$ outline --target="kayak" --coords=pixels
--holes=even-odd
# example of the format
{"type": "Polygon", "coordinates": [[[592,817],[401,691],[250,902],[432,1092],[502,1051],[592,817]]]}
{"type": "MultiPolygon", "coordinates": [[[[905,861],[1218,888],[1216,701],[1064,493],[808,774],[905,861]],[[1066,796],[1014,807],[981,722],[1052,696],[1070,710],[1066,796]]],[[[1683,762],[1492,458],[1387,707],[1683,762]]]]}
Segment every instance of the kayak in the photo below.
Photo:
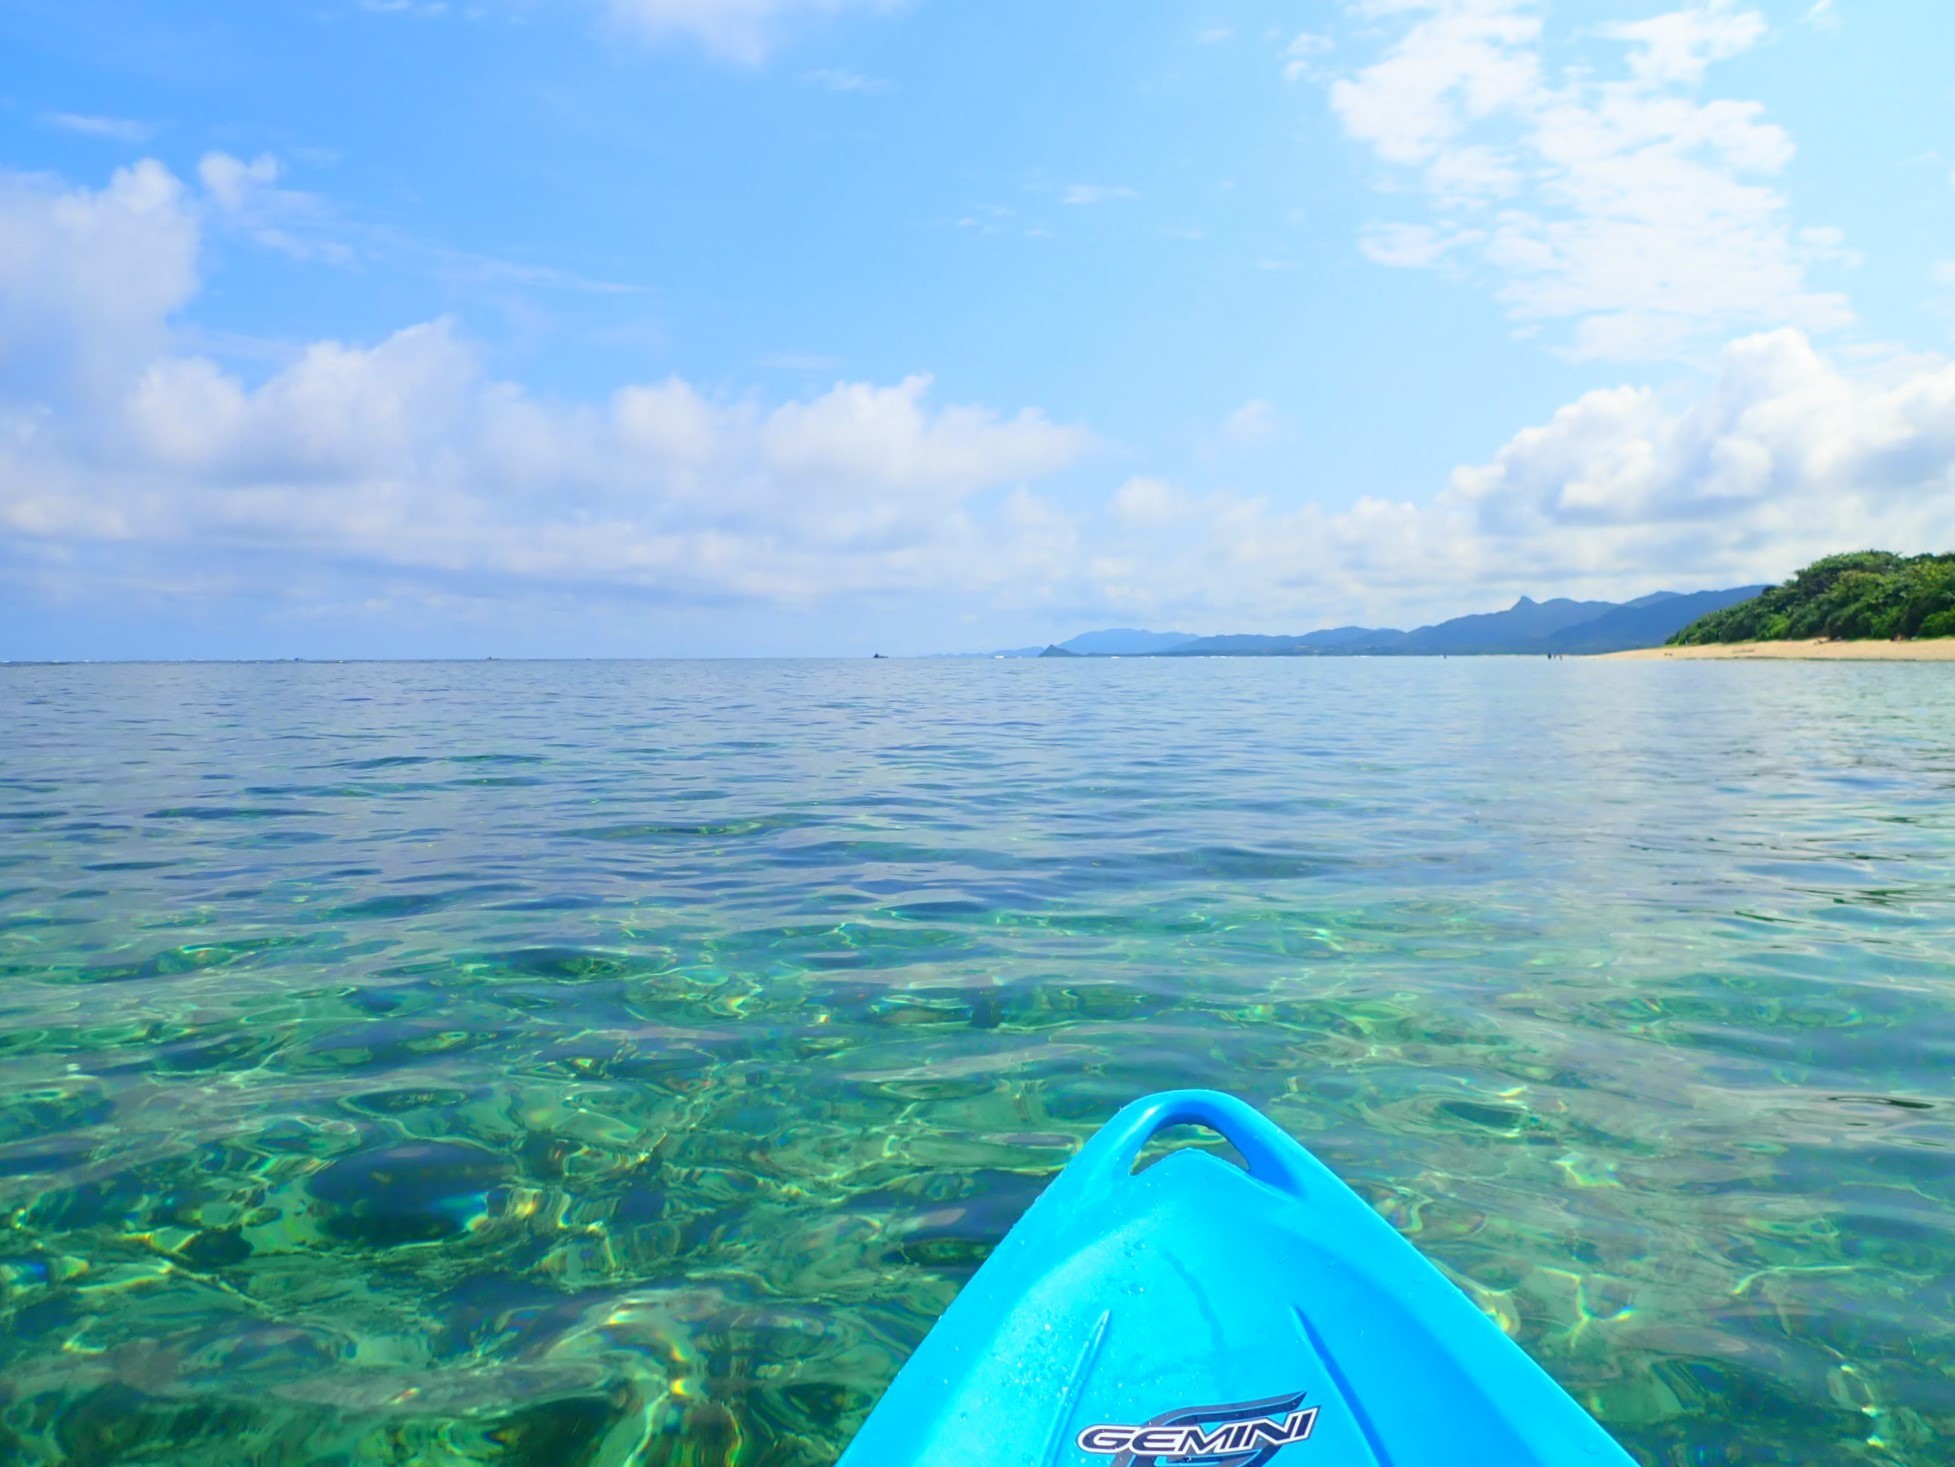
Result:
{"type": "Polygon", "coordinates": [[[1408,1242],[1298,1143],[1244,1102],[1214,1091],[1172,1091],[1135,1101],[1097,1133],[1000,1242],[905,1365],[845,1452],[840,1467],[1260,1467],[1280,1457],[1288,1467],[1629,1467],[1631,1459],[1586,1412],[1408,1242]],[[1207,1127],[1234,1145],[1247,1170],[1200,1150],[1181,1149],[1137,1173],[1133,1164],[1150,1138],[1179,1123],[1207,1127]]]}

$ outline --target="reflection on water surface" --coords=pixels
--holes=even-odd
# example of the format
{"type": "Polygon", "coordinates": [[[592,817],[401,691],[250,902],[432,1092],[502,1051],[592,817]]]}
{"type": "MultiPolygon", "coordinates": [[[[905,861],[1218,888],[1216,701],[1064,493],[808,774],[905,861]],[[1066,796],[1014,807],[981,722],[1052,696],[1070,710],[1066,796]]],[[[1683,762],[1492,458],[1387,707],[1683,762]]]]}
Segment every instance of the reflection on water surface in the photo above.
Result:
{"type": "Polygon", "coordinates": [[[1078,1142],[1128,1098],[1171,1085],[1230,1088],[1269,1110],[1410,1234],[1648,1463],[1944,1463],[1955,1424],[1955,678],[1941,666],[1126,660],[1116,662],[0,667],[0,1458],[21,1463],[813,1464],[829,1461],[926,1327],[1078,1142]]]}

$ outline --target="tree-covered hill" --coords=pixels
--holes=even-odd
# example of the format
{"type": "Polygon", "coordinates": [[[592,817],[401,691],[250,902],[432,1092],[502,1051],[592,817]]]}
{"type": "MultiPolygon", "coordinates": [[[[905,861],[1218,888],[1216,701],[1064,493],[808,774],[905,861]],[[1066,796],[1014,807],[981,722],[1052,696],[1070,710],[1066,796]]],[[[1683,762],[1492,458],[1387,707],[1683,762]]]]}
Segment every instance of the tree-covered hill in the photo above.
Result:
{"type": "Polygon", "coordinates": [[[1904,556],[1888,552],[1864,551],[1827,556],[1796,573],[1790,580],[1753,598],[1702,617],[1671,638],[1671,645],[1834,638],[1847,639],[1925,638],[1955,636],[1955,554],[1904,556]]]}

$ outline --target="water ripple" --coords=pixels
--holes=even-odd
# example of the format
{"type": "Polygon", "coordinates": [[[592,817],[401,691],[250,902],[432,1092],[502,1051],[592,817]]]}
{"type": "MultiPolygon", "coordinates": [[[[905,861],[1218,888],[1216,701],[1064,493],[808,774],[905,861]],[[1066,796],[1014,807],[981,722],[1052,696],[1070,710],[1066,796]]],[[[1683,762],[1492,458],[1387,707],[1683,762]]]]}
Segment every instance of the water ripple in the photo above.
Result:
{"type": "Polygon", "coordinates": [[[829,1461],[926,1327],[1084,1136],[1133,1095],[1168,1085],[1218,1085],[1268,1108],[1430,1255],[1647,1462],[1943,1463],[1955,1415],[1955,685],[1939,667],[1404,660],[1185,662],[0,667],[0,1367],[0,1459],[27,1464],[318,1462],[813,1464],[829,1461]]]}

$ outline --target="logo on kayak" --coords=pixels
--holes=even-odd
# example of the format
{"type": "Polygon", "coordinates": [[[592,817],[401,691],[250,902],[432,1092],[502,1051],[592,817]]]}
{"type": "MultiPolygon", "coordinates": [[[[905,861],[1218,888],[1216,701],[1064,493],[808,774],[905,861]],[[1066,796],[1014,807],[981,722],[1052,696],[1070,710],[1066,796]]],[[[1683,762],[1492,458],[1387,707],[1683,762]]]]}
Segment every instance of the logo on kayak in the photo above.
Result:
{"type": "Polygon", "coordinates": [[[1231,1404],[1175,1409],[1140,1425],[1101,1424],[1088,1427],[1077,1436],[1077,1447],[1089,1454],[1114,1457],[1112,1467],[1163,1467],[1167,1464],[1214,1464],[1218,1467],[1262,1467],[1284,1447],[1308,1440],[1320,1408],[1301,1408],[1304,1391],[1292,1395],[1231,1404]]]}

